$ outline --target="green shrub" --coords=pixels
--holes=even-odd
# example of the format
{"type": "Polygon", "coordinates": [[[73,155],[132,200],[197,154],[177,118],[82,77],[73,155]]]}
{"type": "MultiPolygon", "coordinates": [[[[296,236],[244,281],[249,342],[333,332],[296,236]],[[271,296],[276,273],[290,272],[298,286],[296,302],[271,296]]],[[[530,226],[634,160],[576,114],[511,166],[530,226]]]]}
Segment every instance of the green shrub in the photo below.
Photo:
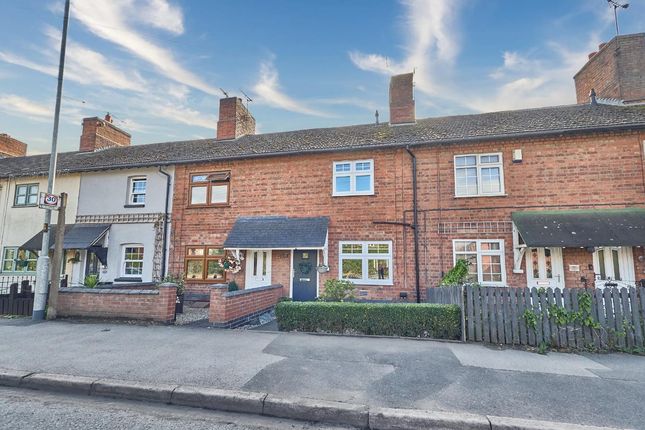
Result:
{"type": "Polygon", "coordinates": [[[337,302],[350,301],[355,298],[354,294],[355,288],[353,283],[347,280],[329,279],[324,283],[324,292],[319,297],[320,300],[330,302],[337,302]]]}
{"type": "Polygon", "coordinates": [[[162,283],[172,283],[177,285],[177,295],[179,296],[183,294],[184,294],[185,290],[184,277],[180,274],[168,274],[162,279],[162,283]]]}
{"type": "Polygon", "coordinates": [[[459,339],[461,331],[461,314],[458,305],[386,303],[319,302],[279,302],[276,307],[276,316],[280,330],[285,331],[321,332],[331,333],[376,335],[452,339],[459,339]]]}
{"type": "Polygon", "coordinates": [[[99,281],[99,276],[95,274],[90,274],[85,277],[83,283],[84,287],[89,288],[94,288],[99,284],[100,280],[99,281]]]}
{"type": "Polygon", "coordinates": [[[239,287],[237,283],[233,280],[228,283],[228,291],[231,292],[238,291],[239,289],[239,287]]]}
{"type": "Polygon", "coordinates": [[[468,279],[468,270],[470,263],[469,261],[462,259],[458,259],[453,268],[450,269],[443,278],[439,284],[445,286],[461,285],[465,284],[468,279]]]}

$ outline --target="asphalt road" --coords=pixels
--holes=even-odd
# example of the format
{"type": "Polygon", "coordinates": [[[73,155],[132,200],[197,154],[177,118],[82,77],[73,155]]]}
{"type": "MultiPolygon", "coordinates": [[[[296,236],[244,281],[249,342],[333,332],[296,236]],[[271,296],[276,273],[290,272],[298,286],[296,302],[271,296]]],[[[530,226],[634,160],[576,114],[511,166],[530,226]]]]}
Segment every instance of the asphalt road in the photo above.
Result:
{"type": "Polygon", "coordinates": [[[4,430],[43,429],[52,430],[61,429],[108,430],[143,429],[166,430],[298,430],[341,429],[341,427],[332,427],[257,416],[208,411],[198,409],[149,404],[142,402],[131,402],[76,396],[70,396],[19,389],[0,388],[0,427],[4,430]]]}
{"type": "Polygon", "coordinates": [[[481,414],[614,427],[645,429],[645,357],[622,354],[574,354],[552,353],[545,355],[519,350],[500,350],[492,346],[381,338],[365,338],[181,327],[95,323],[9,321],[0,319],[0,368],[163,383],[171,383],[271,393],[281,396],[296,396],[388,407],[481,414]]]}

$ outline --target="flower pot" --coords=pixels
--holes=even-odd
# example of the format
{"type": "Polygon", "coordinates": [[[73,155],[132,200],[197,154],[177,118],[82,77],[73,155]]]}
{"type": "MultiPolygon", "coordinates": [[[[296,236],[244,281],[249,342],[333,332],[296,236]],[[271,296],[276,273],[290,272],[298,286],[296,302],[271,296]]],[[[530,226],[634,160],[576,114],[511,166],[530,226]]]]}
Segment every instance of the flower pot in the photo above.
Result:
{"type": "Polygon", "coordinates": [[[177,295],[176,301],[175,312],[176,314],[180,314],[183,313],[184,298],[184,294],[180,294],[182,295],[177,295]]]}

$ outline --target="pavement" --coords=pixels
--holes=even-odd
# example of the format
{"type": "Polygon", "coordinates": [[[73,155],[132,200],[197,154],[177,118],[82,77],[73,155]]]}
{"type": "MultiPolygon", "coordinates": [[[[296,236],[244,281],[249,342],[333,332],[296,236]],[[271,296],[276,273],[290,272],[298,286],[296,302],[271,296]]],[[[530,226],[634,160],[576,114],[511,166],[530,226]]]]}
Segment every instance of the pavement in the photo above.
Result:
{"type": "Polygon", "coordinates": [[[57,321],[36,323],[26,320],[0,320],[0,368],[117,379],[260,392],[278,396],[294,396],[367,405],[372,408],[404,408],[442,412],[478,414],[603,426],[645,429],[645,409],[641,406],[645,393],[645,357],[622,354],[574,354],[552,353],[544,355],[518,350],[501,350],[483,345],[401,339],[353,337],[163,326],[146,326],[108,323],[90,324],[57,321]]]}

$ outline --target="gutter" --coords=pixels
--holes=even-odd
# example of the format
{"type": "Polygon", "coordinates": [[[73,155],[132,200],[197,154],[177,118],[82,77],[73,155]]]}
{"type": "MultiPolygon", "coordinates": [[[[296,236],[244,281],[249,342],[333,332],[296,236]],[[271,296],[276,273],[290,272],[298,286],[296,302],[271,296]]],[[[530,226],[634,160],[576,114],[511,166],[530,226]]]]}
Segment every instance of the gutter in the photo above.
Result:
{"type": "Polygon", "coordinates": [[[169,219],[168,221],[169,211],[169,201],[171,186],[171,176],[166,172],[165,172],[160,165],[159,172],[166,177],[166,188],[165,205],[163,225],[163,243],[162,258],[161,277],[162,281],[166,276],[167,256],[168,234],[168,227],[169,219]]]}
{"type": "Polygon", "coordinates": [[[421,302],[420,289],[420,278],[419,255],[418,209],[417,194],[417,160],[415,155],[407,145],[405,149],[411,157],[412,165],[412,177],[413,199],[413,222],[414,248],[415,270],[415,278],[416,300],[417,304],[421,302]]]}

